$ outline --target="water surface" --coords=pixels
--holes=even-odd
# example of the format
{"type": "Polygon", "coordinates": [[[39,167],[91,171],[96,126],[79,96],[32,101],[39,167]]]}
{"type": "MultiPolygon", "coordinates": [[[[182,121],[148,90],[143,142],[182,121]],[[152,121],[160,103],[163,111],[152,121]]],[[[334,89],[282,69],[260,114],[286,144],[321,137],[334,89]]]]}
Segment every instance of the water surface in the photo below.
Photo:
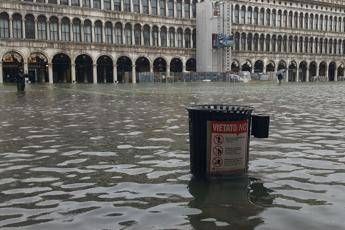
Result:
{"type": "Polygon", "coordinates": [[[245,84],[211,83],[136,85],[30,85],[24,94],[17,94],[15,86],[0,86],[0,229],[176,229],[344,229],[343,220],[345,209],[345,141],[345,109],[344,82],[333,83],[287,84],[282,85],[254,83],[245,84]],[[186,106],[197,103],[218,103],[252,105],[258,113],[271,115],[270,139],[262,140],[251,139],[249,178],[240,180],[203,182],[193,180],[189,172],[189,139],[186,106]]]}

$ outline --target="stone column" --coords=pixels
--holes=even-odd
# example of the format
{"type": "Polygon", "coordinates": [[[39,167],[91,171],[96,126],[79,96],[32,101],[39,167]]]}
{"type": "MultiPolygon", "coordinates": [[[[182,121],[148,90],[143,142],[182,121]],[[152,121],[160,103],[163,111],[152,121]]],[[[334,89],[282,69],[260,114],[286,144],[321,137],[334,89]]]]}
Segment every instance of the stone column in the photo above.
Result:
{"type": "Polygon", "coordinates": [[[139,0],[139,13],[142,13],[143,12],[142,5],[142,0],[139,0]]]}
{"type": "Polygon", "coordinates": [[[101,0],[101,10],[104,10],[104,2],[105,1],[101,0]]]}
{"type": "Polygon", "coordinates": [[[71,6],[71,0],[68,0],[68,5],[71,6]]]}
{"type": "Polygon", "coordinates": [[[37,39],[38,37],[38,21],[36,18],[34,21],[34,26],[35,30],[34,39],[37,39]]]}
{"type": "Polygon", "coordinates": [[[177,2],[178,1],[174,0],[174,7],[173,5],[174,12],[173,17],[177,17],[177,13],[176,6],[177,2]]]}
{"type": "Polygon", "coordinates": [[[95,40],[95,29],[94,22],[91,22],[91,42],[93,42],[94,44],[95,40]]]}
{"type": "Polygon", "coordinates": [[[81,42],[84,42],[85,41],[84,34],[84,24],[85,23],[81,22],[81,42]]]}
{"type": "Polygon", "coordinates": [[[125,44],[128,45],[124,42],[126,42],[125,35],[125,24],[123,24],[122,27],[122,44],[125,44]]]}
{"type": "Polygon", "coordinates": [[[58,40],[62,39],[61,26],[61,18],[58,18],[58,37],[59,35],[58,40]]]}
{"type": "Polygon", "coordinates": [[[9,20],[9,33],[10,31],[9,37],[12,38],[13,38],[13,21],[12,16],[9,20]]]}
{"type": "Polygon", "coordinates": [[[124,11],[124,2],[123,1],[125,0],[121,0],[120,4],[121,8],[121,11],[124,11]]]}
{"type": "Polygon", "coordinates": [[[105,32],[105,23],[102,22],[102,43],[106,43],[105,32]]]}
{"type": "Polygon", "coordinates": [[[73,21],[71,21],[70,24],[70,36],[69,40],[72,41],[73,41],[73,35],[74,37],[73,30],[73,21]]]}
{"type": "Polygon", "coordinates": [[[111,0],[110,5],[111,3],[111,8],[110,6],[111,11],[114,11],[114,0],[111,0]]]}
{"type": "Polygon", "coordinates": [[[338,79],[337,72],[338,74],[337,67],[337,63],[335,63],[335,67],[334,76],[334,81],[338,81],[338,79]]]}
{"type": "Polygon", "coordinates": [[[3,72],[2,63],[0,60],[0,84],[2,84],[4,80],[3,79],[3,72]]]}
{"type": "Polygon", "coordinates": [[[22,38],[25,39],[26,38],[26,34],[25,23],[25,18],[23,18],[22,23],[22,33],[23,31],[22,38]]]}
{"type": "Polygon", "coordinates": [[[72,75],[71,73],[71,79],[72,83],[76,83],[76,71],[75,67],[76,69],[75,64],[72,64],[71,67],[71,71],[72,75]]]}
{"type": "Polygon", "coordinates": [[[52,63],[48,63],[48,73],[49,83],[52,84],[53,84],[53,64],[52,63]]]}
{"type": "Polygon", "coordinates": [[[115,63],[113,71],[113,82],[116,83],[117,83],[118,80],[117,75],[117,67],[116,63],[115,63]]]}
{"type": "Polygon", "coordinates": [[[93,67],[93,84],[97,84],[97,64],[94,64],[93,67]]]}
{"type": "Polygon", "coordinates": [[[157,15],[160,16],[160,0],[157,0],[157,15]]]}
{"type": "Polygon", "coordinates": [[[151,4],[151,0],[148,0],[149,16],[150,15],[152,14],[151,4]]]}
{"type": "Polygon", "coordinates": [[[309,72],[310,72],[309,69],[310,71],[309,66],[308,64],[306,71],[306,82],[309,82],[310,81],[309,77],[310,79],[309,72]]]}
{"type": "Polygon", "coordinates": [[[330,64],[326,63],[326,71],[325,76],[327,80],[328,82],[329,80],[328,74],[329,72],[329,65],[330,64]]]}
{"type": "Polygon", "coordinates": [[[170,66],[171,65],[167,64],[166,69],[166,75],[167,79],[170,79],[170,66]]]}
{"type": "Polygon", "coordinates": [[[132,37],[131,35],[132,39],[132,41],[131,41],[133,46],[134,44],[135,46],[135,39],[134,28],[134,24],[132,24],[132,28],[131,33],[132,37]]]}
{"type": "Polygon", "coordinates": [[[132,68],[132,82],[133,84],[136,83],[136,67],[133,63],[132,68]]]}
{"type": "Polygon", "coordinates": [[[150,45],[148,46],[152,46],[153,45],[152,32],[152,26],[150,26],[150,45]]]}
{"type": "Polygon", "coordinates": [[[28,74],[28,63],[26,59],[24,62],[24,74],[28,74]]]}
{"type": "Polygon", "coordinates": [[[161,28],[158,28],[158,47],[161,47],[161,28]]]}

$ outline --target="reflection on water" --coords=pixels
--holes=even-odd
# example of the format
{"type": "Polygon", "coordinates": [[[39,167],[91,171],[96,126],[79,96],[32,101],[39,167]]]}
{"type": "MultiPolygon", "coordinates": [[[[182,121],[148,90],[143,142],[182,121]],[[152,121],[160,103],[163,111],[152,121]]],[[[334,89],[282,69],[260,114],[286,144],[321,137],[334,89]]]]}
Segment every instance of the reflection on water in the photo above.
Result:
{"type": "Polygon", "coordinates": [[[203,83],[164,85],[29,85],[25,94],[18,94],[14,86],[0,86],[0,229],[9,229],[192,229],[343,229],[345,174],[344,166],[345,160],[345,97],[343,92],[344,84],[339,82],[318,84],[284,84],[280,86],[269,84],[253,84],[241,85],[203,83]],[[263,140],[252,139],[250,157],[250,179],[205,182],[193,180],[189,172],[189,139],[186,106],[195,103],[224,103],[253,105],[257,112],[271,115],[271,138],[263,140]]]}

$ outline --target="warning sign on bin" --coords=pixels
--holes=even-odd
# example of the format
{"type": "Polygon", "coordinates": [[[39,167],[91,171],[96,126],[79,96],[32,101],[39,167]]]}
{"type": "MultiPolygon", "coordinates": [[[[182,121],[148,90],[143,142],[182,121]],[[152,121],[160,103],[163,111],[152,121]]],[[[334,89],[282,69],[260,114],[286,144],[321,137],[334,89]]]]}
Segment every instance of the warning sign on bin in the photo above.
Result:
{"type": "Polygon", "coordinates": [[[248,128],[249,124],[248,120],[242,120],[240,121],[208,121],[208,170],[209,174],[214,175],[224,175],[232,173],[246,169],[246,159],[248,144],[248,128]]]}

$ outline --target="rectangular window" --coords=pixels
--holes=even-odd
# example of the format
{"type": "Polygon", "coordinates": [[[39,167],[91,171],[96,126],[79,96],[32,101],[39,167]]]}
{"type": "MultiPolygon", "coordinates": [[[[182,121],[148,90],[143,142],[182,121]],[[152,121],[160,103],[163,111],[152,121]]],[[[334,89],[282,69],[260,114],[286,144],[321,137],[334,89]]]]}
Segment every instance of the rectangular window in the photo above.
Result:
{"type": "Polygon", "coordinates": [[[174,0],[168,0],[168,16],[170,17],[174,17],[174,0]]]}
{"type": "Polygon", "coordinates": [[[90,0],[83,0],[83,7],[89,7],[90,8],[91,7],[90,0]]]}
{"type": "Polygon", "coordinates": [[[157,15],[157,0],[151,0],[151,11],[152,15],[157,15]]]}
{"type": "Polygon", "coordinates": [[[22,38],[22,21],[20,20],[14,20],[13,23],[13,37],[16,38],[22,38]]]}
{"type": "Polygon", "coordinates": [[[124,11],[126,12],[130,12],[131,11],[131,7],[130,0],[124,0],[124,11]]]}
{"type": "Polygon", "coordinates": [[[74,25],[73,26],[73,38],[75,42],[81,42],[81,32],[80,25],[78,24],[74,25]]]}
{"type": "Polygon", "coordinates": [[[177,18],[182,18],[182,2],[181,1],[177,1],[176,5],[177,15],[176,14],[177,18]]]}
{"type": "Polygon", "coordinates": [[[93,8],[97,9],[101,9],[101,0],[93,0],[93,8]]]}
{"type": "Polygon", "coordinates": [[[112,27],[109,26],[105,28],[105,31],[106,43],[111,44],[112,42],[112,27]]]}
{"type": "Polygon", "coordinates": [[[71,0],[72,7],[73,6],[80,6],[80,4],[79,0],[71,0]]]}
{"type": "Polygon", "coordinates": [[[121,0],[114,0],[114,10],[117,11],[121,11],[121,0]]]}
{"type": "Polygon", "coordinates": [[[43,22],[38,22],[37,29],[38,35],[38,39],[45,40],[47,39],[46,32],[46,24],[43,22]]]}
{"type": "Polygon", "coordinates": [[[111,0],[104,0],[103,4],[104,2],[104,9],[107,10],[111,10],[111,0]]]}
{"type": "Polygon", "coordinates": [[[162,16],[166,16],[166,4],[165,0],[160,0],[160,15],[162,16]]]}
{"type": "Polygon", "coordinates": [[[0,19],[0,38],[8,38],[9,36],[9,24],[8,20],[4,19],[0,19]]]}
{"type": "Polygon", "coordinates": [[[56,41],[59,40],[58,31],[58,24],[56,23],[51,23],[50,26],[50,40],[56,41]]]}
{"type": "Polygon", "coordinates": [[[95,28],[95,42],[100,43],[102,43],[102,28],[97,26],[95,28]]]}
{"type": "Polygon", "coordinates": [[[85,26],[84,29],[84,41],[88,43],[91,43],[92,41],[91,26],[85,26]]]}
{"type": "Polygon", "coordinates": [[[149,14],[148,0],[142,0],[142,6],[143,14],[149,14]]]}
{"type": "Polygon", "coordinates": [[[170,32],[169,35],[170,48],[171,47],[175,47],[175,33],[170,32]]]}
{"type": "Polygon", "coordinates": [[[62,41],[70,41],[70,28],[68,24],[62,24],[61,37],[62,35],[62,41]]]}
{"type": "Polygon", "coordinates": [[[68,5],[68,0],[60,0],[60,5],[68,5]]]}
{"type": "Polygon", "coordinates": [[[190,18],[190,5],[189,0],[187,0],[185,1],[184,10],[185,11],[184,14],[185,18],[190,18]]]}
{"type": "Polygon", "coordinates": [[[133,11],[136,13],[140,13],[140,7],[139,0],[133,0],[133,11]]]}

